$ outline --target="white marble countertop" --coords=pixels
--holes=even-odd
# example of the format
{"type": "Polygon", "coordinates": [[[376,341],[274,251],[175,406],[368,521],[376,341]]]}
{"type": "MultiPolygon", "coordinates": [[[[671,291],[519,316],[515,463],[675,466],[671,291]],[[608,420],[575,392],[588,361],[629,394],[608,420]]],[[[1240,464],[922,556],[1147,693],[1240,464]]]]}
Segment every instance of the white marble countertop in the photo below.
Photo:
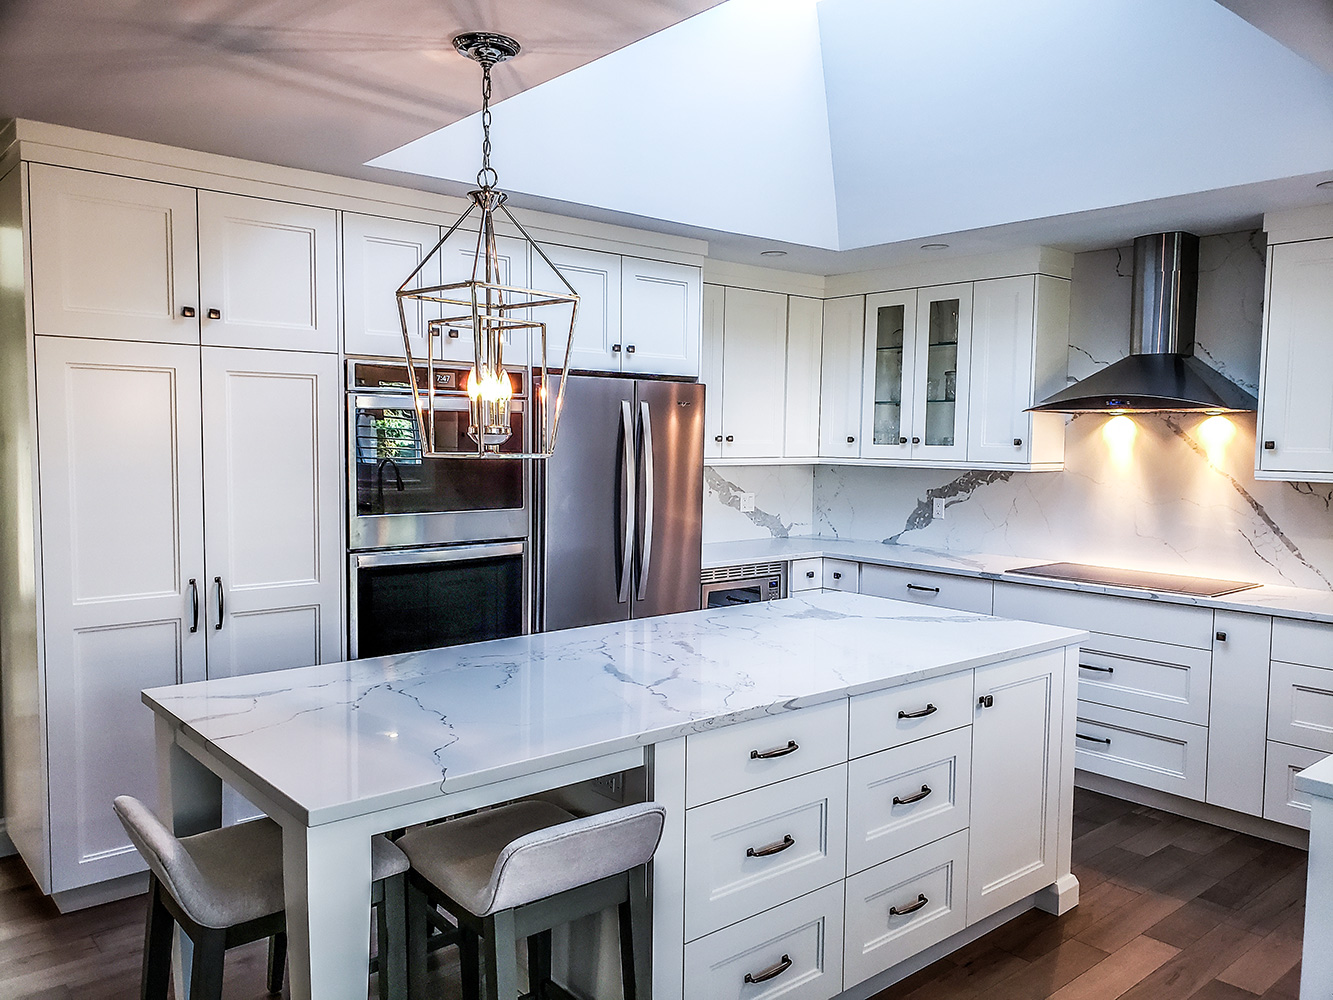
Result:
{"type": "Polygon", "coordinates": [[[146,690],[142,699],[153,710],[212,743],[230,763],[310,826],[333,821],[695,732],[1078,642],[1087,633],[857,595],[817,592],[785,600],[680,614],[392,656],[277,671],[146,690]]]}
{"type": "Polygon", "coordinates": [[[1333,798],[1333,754],[1302,770],[1294,778],[1296,790],[1323,798],[1333,798]]]}
{"type": "Polygon", "coordinates": [[[1294,619],[1333,623],[1333,592],[1266,585],[1229,595],[1207,597],[1015,575],[1011,570],[1051,560],[1015,556],[946,552],[907,545],[816,536],[797,536],[708,543],[703,546],[703,568],[824,556],[869,563],[956,574],[1022,584],[1120,596],[1237,611],[1246,611],[1294,619]]]}

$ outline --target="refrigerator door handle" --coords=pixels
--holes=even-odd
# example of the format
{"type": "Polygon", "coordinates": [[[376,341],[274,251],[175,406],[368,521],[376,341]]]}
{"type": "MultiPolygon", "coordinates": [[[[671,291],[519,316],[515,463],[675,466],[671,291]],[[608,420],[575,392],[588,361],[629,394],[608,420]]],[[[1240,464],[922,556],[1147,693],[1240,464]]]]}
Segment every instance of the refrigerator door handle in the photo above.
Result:
{"type": "Polygon", "coordinates": [[[630,400],[621,400],[621,423],[622,487],[620,501],[621,533],[621,560],[619,569],[618,602],[625,603],[629,600],[634,560],[635,510],[637,493],[635,479],[635,442],[634,423],[630,400]]]}
{"type": "Polygon", "coordinates": [[[643,484],[643,504],[641,513],[639,563],[637,593],[640,600],[644,600],[648,582],[653,539],[655,472],[652,433],[652,423],[649,405],[646,401],[640,401],[640,412],[641,476],[643,484]]]}

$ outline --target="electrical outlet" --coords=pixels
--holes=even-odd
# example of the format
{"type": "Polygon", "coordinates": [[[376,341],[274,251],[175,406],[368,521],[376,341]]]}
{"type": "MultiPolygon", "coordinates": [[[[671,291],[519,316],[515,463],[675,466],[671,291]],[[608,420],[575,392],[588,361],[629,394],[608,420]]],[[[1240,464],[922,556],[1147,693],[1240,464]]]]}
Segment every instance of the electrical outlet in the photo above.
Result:
{"type": "Polygon", "coordinates": [[[933,519],[943,519],[945,512],[945,500],[939,497],[933,498],[932,515],[933,519]]]}
{"type": "Polygon", "coordinates": [[[591,786],[595,791],[608,798],[618,801],[623,800],[623,773],[614,773],[597,777],[590,781],[591,786]]]}
{"type": "Polygon", "coordinates": [[[755,493],[751,492],[744,492],[739,495],[739,511],[745,513],[755,511],[755,493]]]}

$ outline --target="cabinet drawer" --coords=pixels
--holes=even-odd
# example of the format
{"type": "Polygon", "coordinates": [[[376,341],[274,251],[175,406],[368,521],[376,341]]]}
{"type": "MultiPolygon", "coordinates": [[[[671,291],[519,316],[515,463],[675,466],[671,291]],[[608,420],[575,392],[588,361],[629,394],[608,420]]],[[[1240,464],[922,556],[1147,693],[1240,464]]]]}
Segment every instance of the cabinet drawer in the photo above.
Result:
{"type": "Polygon", "coordinates": [[[1212,650],[1133,638],[1095,633],[1085,643],[1080,653],[1078,698],[1082,701],[1092,702],[1201,725],[1208,723],[1212,650]]]}
{"type": "Polygon", "coordinates": [[[988,615],[992,612],[993,583],[988,580],[875,565],[863,564],[861,570],[860,593],[988,615]]]}
{"type": "Polygon", "coordinates": [[[1271,662],[1268,715],[1268,738],[1285,744],[1306,747],[1326,753],[1333,752],[1333,670],[1275,660],[1271,662]]]}
{"type": "Polygon", "coordinates": [[[1273,625],[1271,659],[1329,668],[1333,668],[1333,626],[1321,623],[1296,621],[1274,618],[1273,625]]]}
{"type": "Polygon", "coordinates": [[[853,697],[850,701],[849,756],[854,758],[968,725],[972,722],[972,671],[956,673],[853,697]]]}
{"type": "Polygon", "coordinates": [[[1075,764],[1078,768],[1200,801],[1204,799],[1208,728],[1081,701],[1078,705],[1075,764]]]}
{"type": "Polygon", "coordinates": [[[847,871],[855,873],[968,827],[969,818],[972,728],[966,727],[854,760],[849,766],[847,871]]]}
{"type": "Polygon", "coordinates": [[[686,816],[685,932],[687,942],[844,877],[846,833],[846,764],[842,764],[688,810],[686,816]]]}
{"type": "Polygon", "coordinates": [[[846,885],[846,901],[844,973],[847,982],[855,985],[962,930],[966,923],[968,832],[964,830],[848,878],[846,885]],[[918,905],[911,913],[891,913],[918,905]]]}
{"type": "Polygon", "coordinates": [[[1291,746],[1270,740],[1267,745],[1264,790],[1264,818],[1273,821],[1306,829],[1310,828],[1310,795],[1296,789],[1294,785],[1295,774],[1328,756],[1324,752],[1291,746]]]}
{"type": "Polygon", "coordinates": [[[686,740],[686,805],[691,807],[840,763],[847,758],[848,705],[844,697],[834,702],[688,736],[686,740]]]}
{"type": "Polygon", "coordinates": [[[684,996],[693,1000],[763,1000],[780,996],[787,1000],[827,1000],[842,991],[843,885],[840,881],[756,915],[686,945],[684,956],[684,996]],[[770,978],[760,983],[746,982],[746,978],[777,972],[770,978]]]}
{"type": "Polygon", "coordinates": [[[859,564],[854,561],[824,558],[822,562],[822,585],[824,589],[843,591],[855,593],[859,591],[859,564]]]}
{"type": "Polygon", "coordinates": [[[819,558],[802,559],[792,560],[790,568],[789,581],[789,590],[794,593],[801,591],[820,589],[823,585],[823,560],[819,558]]]}
{"type": "Polygon", "coordinates": [[[1138,638],[1211,650],[1213,638],[1213,614],[1210,609],[1165,603],[1147,598],[1126,598],[1062,590],[1043,586],[997,583],[994,590],[994,612],[996,616],[1051,624],[1110,634],[1120,634],[1130,630],[1138,638]]]}

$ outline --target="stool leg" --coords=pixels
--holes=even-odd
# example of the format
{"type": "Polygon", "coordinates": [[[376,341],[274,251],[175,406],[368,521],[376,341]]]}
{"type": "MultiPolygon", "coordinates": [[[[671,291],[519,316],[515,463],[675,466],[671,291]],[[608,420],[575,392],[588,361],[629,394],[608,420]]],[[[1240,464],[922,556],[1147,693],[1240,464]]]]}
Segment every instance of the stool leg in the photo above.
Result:
{"type": "Polygon", "coordinates": [[[167,1000],[171,967],[174,920],[164,904],[161,895],[163,890],[155,875],[150,875],[150,892],[146,920],[141,992],[141,1000],[167,1000]]]}
{"type": "Polygon", "coordinates": [[[406,947],[408,994],[415,1000],[423,1000],[427,995],[428,970],[427,965],[427,941],[429,930],[427,915],[428,902],[425,893],[410,878],[406,884],[406,897],[404,910],[406,923],[406,947]]]}
{"type": "Polygon", "coordinates": [[[530,996],[542,1000],[547,994],[546,984],[550,981],[552,973],[552,932],[548,930],[527,937],[528,961],[528,986],[530,996]]]}
{"type": "Polygon", "coordinates": [[[513,910],[503,910],[485,918],[483,933],[487,978],[485,1000],[515,1000],[518,992],[516,948],[517,944],[514,914],[513,910]]]}
{"type": "Polygon", "coordinates": [[[407,973],[408,951],[406,922],[405,873],[386,878],[383,883],[383,897],[377,906],[377,921],[379,968],[378,975],[380,1000],[406,1000],[408,994],[407,973]]]}
{"type": "Polygon", "coordinates": [[[285,971],[287,952],[287,936],[285,932],[280,932],[269,938],[267,973],[266,981],[268,994],[277,995],[281,993],[285,971]]]}
{"type": "Polygon", "coordinates": [[[190,1000],[222,1000],[223,968],[225,949],[225,929],[201,928],[198,937],[193,938],[194,949],[191,979],[190,1000]]]}
{"type": "Polygon", "coordinates": [[[460,924],[458,945],[460,956],[461,984],[463,1000],[481,1000],[481,978],[480,973],[481,961],[480,942],[478,936],[471,928],[460,924]]]}
{"type": "Polygon", "coordinates": [[[651,912],[647,892],[647,870],[644,865],[627,872],[629,899],[619,905],[623,990],[625,1000],[651,1000],[651,945],[649,934],[651,912]]]}

